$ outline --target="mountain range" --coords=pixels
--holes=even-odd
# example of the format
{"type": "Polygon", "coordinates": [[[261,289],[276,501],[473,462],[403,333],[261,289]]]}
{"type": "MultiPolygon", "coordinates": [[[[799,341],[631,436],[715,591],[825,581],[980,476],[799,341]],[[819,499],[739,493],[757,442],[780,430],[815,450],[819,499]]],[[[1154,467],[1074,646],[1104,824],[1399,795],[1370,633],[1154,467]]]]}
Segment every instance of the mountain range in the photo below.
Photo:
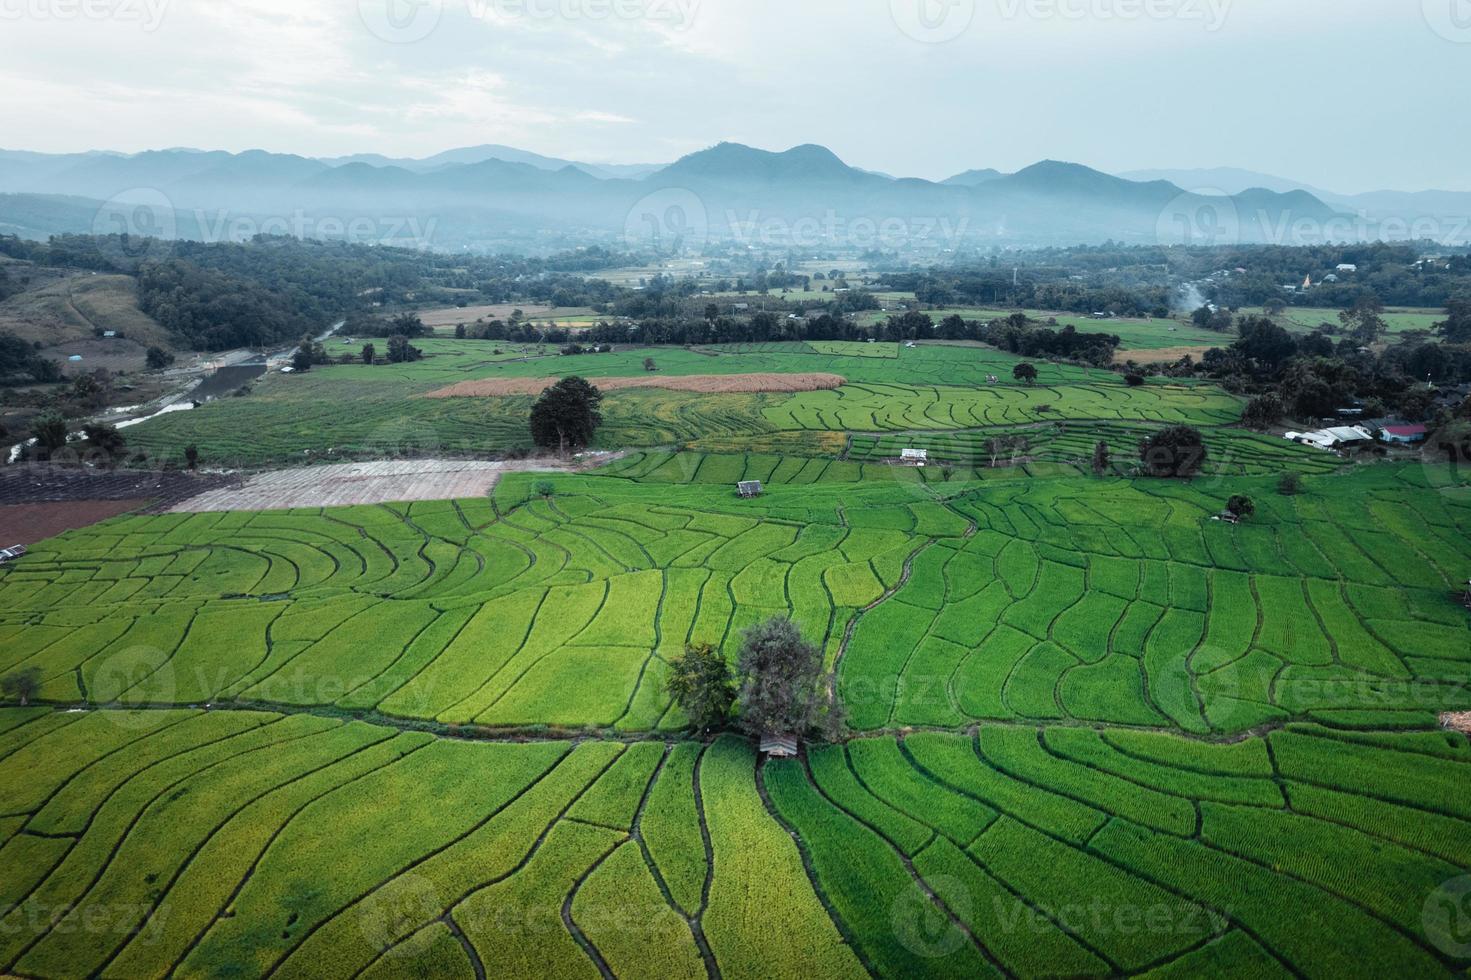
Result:
{"type": "MultiPolygon", "coordinates": [[[[941,182],[890,176],[850,166],[827,148],[808,144],[779,153],[726,142],[665,165],[591,165],[491,144],[412,159],[370,154],[324,159],[254,150],[238,153],[180,148],[125,155],[107,152],[62,155],[0,150],[0,229],[37,237],[62,231],[118,230],[148,208],[149,226],[133,229],[187,237],[244,237],[256,230],[284,230],[313,237],[412,238],[432,248],[482,248],[521,243],[618,241],[669,249],[722,241],[761,247],[867,248],[937,252],[965,245],[1274,241],[1340,226],[1367,205],[1288,181],[1241,171],[1159,172],[1112,175],[1075,163],[1045,161],[1011,174],[988,168],[968,171],[941,182]],[[1215,187],[1214,194],[1181,189],[1215,187]]],[[[1361,195],[1389,214],[1442,219],[1471,212],[1463,195],[1386,195],[1361,195]]]]}

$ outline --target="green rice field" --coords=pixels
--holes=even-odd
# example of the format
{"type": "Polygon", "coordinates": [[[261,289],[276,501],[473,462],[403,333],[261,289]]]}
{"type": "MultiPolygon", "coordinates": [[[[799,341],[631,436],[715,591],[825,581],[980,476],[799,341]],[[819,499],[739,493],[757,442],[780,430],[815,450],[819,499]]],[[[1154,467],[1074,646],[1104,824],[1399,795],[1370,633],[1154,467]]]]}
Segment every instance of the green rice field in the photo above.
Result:
{"type": "Polygon", "coordinates": [[[424,362],[265,377],[252,392],[127,430],[132,445],[267,462],[404,452],[486,454],[523,444],[529,398],[428,400],[420,395],[465,378],[639,375],[647,355],[667,374],[841,372],[843,388],[792,395],[610,394],[600,444],[623,451],[583,473],[508,473],[484,498],[289,510],[129,515],[53,537],[0,569],[0,678],[34,677],[27,699],[0,696],[0,975],[30,978],[630,978],[1467,977],[1471,959],[1464,915],[1471,884],[1471,742],[1445,716],[1471,712],[1471,476],[1415,457],[1360,463],[1234,427],[1241,401],[1209,385],[1125,384],[1117,374],[1043,363],[1035,388],[1011,381],[1011,356],[962,345],[764,344],[562,358],[435,339],[424,362]],[[666,688],[673,660],[698,643],[736,660],[745,628],[787,616],[821,653],[847,720],[839,738],[803,741],[797,758],[766,758],[732,729],[694,734],[666,688]],[[1188,482],[1139,476],[1138,442],[1175,422],[1200,426],[1210,458],[1188,482]],[[1234,494],[1256,502],[1240,525],[1217,519],[1234,494]],[[929,450],[926,467],[894,465],[906,448],[929,450]],[[1110,467],[1092,473],[1096,442],[1111,445],[1110,467]],[[1283,473],[1301,476],[1301,493],[1278,492],[1283,473]],[[739,497],[740,481],[762,481],[760,497],[739,497]]]}
{"type": "Polygon", "coordinates": [[[70,713],[20,708],[0,710],[5,902],[0,961],[20,976],[836,977],[1114,976],[1213,975],[1239,976],[1454,975],[1461,969],[1435,911],[1467,869],[1471,816],[1463,800],[1471,753],[1464,737],[1410,733],[1367,736],[1302,724],[1233,744],[1209,744],[1160,733],[1024,726],[864,739],[761,765],[743,741],[475,743],[314,715],[191,709],[70,713]]]}
{"type": "Polygon", "coordinates": [[[327,366],[303,375],[270,374],[256,382],[247,396],[223,398],[190,412],[165,415],[128,430],[129,446],[155,456],[178,459],[186,445],[196,445],[207,466],[253,466],[390,455],[491,454],[529,450],[529,397],[431,399],[422,396],[461,381],[503,378],[550,378],[575,373],[591,378],[645,376],[644,359],[651,356],[664,376],[782,373],[837,373],[850,383],[836,390],[790,394],[702,394],[651,389],[614,391],[604,401],[606,423],[597,438],[600,448],[657,447],[708,439],[760,440],[774,434],[822,431],[949,430],[1070,420],[1227,425],[1239,419],[1244,402],[1210,386],[1157,382],[1131,389],[1118,374],[1060,364],[1041,364],[1039,384],[1028,388],[1012,380],[1015,356],[973,346],[936,344],[905,350],[894,344],[760,344],[697,349],[644,348],[580,357],[543,356],[482,341],[428,340],[425,360],[411,364],[327,366]]]}

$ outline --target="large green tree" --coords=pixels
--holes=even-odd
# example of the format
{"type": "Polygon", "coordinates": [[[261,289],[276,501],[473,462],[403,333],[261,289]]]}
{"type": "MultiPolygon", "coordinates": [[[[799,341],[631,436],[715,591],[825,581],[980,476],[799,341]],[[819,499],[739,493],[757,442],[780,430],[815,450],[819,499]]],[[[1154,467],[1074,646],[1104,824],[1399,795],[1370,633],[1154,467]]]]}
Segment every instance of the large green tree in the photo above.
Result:
{"type": "Polygon", "coordinates": [[[530,420],[531,435],[535,444],[543,449],[555,449],[562,454],[582,449],[589,445],[603,420],[599,408],[603,395],[596,387],[581,377],[571,376],[546,389],[532,408],[530,420]]]}
{"type": "Polygon", "coordinates": [[[671,661],[666,689],[689,720],[692,729],[699,732],[708,732],[723,725],[727,720],[736,697],[732,674],[729,665],[720,651],[706,644],[688,647],[684,655],[671,661]]]}
{"type": "Polygon", "coordinates": [[[844,721],[841,707],[837,702],[833,678],[825,673],[821,650],[803,639],[798,627],[786,617],[777,617],[745,630],[737,668],[739,723],[744,730],[757,737],[771,734],[804,736],[819,727],[830,737],[835,737],[841,730],[844,721]]]}

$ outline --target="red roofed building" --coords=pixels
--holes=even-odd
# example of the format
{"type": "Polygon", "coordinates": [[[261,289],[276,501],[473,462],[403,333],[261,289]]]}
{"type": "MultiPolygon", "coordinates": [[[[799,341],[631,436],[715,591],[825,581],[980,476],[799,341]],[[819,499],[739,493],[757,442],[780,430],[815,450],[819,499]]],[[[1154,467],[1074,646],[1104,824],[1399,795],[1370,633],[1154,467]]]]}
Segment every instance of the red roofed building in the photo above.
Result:
{"type": "Polygon", "coordinates": [[[1403,425],[1401,426],[1387,426],[1380,430],[1380,437],[1386,442],[1401,444],[1416,444],[1426,440],[1428,432],[1427,427],[1423,425],[1403,425]]]}

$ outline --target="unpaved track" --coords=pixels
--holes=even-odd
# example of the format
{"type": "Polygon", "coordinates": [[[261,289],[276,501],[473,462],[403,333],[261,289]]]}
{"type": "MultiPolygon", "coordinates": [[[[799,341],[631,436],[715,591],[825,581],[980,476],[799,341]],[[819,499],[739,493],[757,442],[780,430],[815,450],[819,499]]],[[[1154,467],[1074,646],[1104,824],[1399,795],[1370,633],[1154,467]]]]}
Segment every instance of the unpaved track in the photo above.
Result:
{"type": "Polygon", "coordinates": [[[519,461],[501,462],[445,460],[402,460],[316,466],[243,476],[238,484],[206,492],[172,506],[173,513],[195,513],[234,510],[272,510],[473,498],[487,496],[505,472],[575,472],[576,466],[554,462],[519,461]]]}

